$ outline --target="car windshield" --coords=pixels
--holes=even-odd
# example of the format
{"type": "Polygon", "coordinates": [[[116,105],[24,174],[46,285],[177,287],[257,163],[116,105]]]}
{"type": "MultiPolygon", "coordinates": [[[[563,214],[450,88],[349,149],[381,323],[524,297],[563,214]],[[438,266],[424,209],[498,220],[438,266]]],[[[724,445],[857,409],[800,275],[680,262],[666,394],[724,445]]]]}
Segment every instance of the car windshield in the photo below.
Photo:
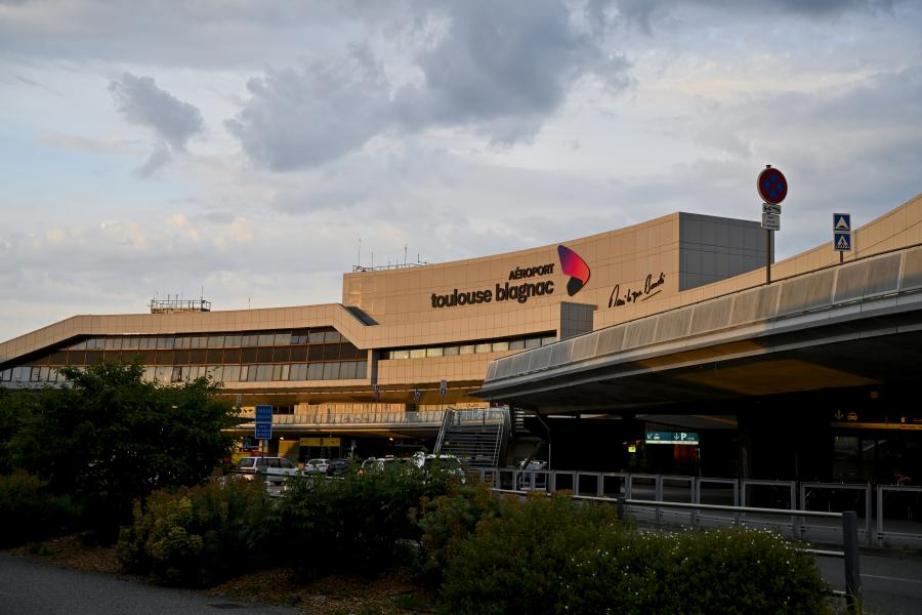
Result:
{"type": "Polygon", "coordinates": [[[256,458],[240,458],[237,463],[238,468],[251,468],[255,465],[256,458]]]}

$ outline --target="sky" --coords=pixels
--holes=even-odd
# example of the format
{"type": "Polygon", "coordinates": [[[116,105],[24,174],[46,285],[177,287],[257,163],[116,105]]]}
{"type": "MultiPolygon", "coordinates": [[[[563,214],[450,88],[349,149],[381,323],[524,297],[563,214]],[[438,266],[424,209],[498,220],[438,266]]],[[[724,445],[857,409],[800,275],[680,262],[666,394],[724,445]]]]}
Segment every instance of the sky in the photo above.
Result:
{"type": "Polygon", "coordinates": [[[415,261],[444,262],[564,241],[683,211],[758,220],[761,210],[754,179],[766,163],[782,169],[790,187],[776,239],[778,259],[830,240],[832,211],[851,212],[856,227],[922,193],[922,0],[437,0],[325,1],[203,0],[0,0],[0,341],[79,313],[143,313],[152,297],[210,298],[217,310],[340,302],[342,274],[354,266],[415,261]]]}

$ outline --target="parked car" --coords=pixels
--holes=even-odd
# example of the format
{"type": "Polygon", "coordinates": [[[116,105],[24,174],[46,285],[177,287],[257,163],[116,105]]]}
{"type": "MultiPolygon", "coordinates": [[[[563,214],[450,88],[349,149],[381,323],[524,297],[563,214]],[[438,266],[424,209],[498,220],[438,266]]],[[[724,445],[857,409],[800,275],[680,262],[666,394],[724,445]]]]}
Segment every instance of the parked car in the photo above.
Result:
{"type": "Polygon", "coordinates": [[[438,468],[442,471],[458,478],[462,483],[466,482],[466,475],[462,464],[459,458],[454,455],[445,455],[427,454],[425,455],[418,455],[414,457],[418,465],[426,476],[430,474],[434,468],[438,468]]]}
{"type": "Polygon", "coordinates": [[[345,474],[350,470],[350,462],[348,459],[340,458],[330,460],[326,473],[330,476],[337,476],[345,474]]]}
{"type": "Polygon", "coordinates": [[[286,458],[282,457],[269,457],[262,456],[258,457],[244,457],[239,459],[234,472],[241,474],[246,478],[251,479],[259,475],[263,475],[268,482],[279,483],[283,482],[288,478],[294,476],[298,476],[300,472],[296,465],[286,458]]]}
{"type": "Polygon", "coordinates": [[[313,459],[309,459],[304,465],[303,470],[305,474],[313,475],[318,474],[323,475],[327,474],[330,467],[330,460],[325,458],[317,458],[313,459]]]}

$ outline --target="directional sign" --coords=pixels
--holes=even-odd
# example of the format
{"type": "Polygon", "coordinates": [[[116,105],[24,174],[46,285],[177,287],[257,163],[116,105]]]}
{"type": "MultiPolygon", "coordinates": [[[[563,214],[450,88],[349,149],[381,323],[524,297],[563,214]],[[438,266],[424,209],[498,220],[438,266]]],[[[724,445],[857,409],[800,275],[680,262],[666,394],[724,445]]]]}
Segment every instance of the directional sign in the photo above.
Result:
{"type": "Polygon", "coordinates": [[[255,407],[255,438],[258,440],[271,440],[272,426],[273,407],[270,405],[260,405],[255,407]]]}
{"type": "Polygon", "coordinates": [[[851,229],[850,214],[846,213],[833,213],[833,231],[839,233],[843,232],[850,233],[851,229]]]}
{"type": "Polygon", "coordinates": [[[844,233],[834,232],[834,250],[840,252],[851,251],[851,234],[843,232],[844,233]]]}
{"type": "Polygon", "coordinates": [[[671,432],[649,431],[646,434],[645,444],[667,444],[690,445],[697,445],[700,441],[698,432],[671,432]]]}
{"type": "Polygon", "coordinates": [[[788,186],[785,176],[777,169],[769,166],[759,174],[757,181],[757,188],[760,196],[764,202],[772,204],[779,204],[786,198],[788,190],[788,186]]]}

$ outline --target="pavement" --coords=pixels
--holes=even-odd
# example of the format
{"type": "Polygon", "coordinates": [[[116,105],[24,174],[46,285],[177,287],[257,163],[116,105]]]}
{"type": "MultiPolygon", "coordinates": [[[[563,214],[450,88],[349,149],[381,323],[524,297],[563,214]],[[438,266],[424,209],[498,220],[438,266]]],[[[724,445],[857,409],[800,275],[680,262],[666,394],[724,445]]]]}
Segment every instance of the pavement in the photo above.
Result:
{"type": "Polygon", "coordinates": [[[131,579],[105,574],[57,568],[22,557],[0,552],[0,615],[218,615],[223,612],[237,610],[252,615],[295,615],[301,613],[296,609],[247,603],[206,595],[199,592],[153,586],[131,579]]]}
{"type": "MultiPolygon", "coordinates": [[[[885,551],[861,551],[859,562],[859,570],[862,581],[864,611],[866,615],[917,615],[922,613],[922,555],[885,551]]],[[[817,563],[827,582],[835,589],[844,590],[844,560],[818,556],[817,563]]]]}

